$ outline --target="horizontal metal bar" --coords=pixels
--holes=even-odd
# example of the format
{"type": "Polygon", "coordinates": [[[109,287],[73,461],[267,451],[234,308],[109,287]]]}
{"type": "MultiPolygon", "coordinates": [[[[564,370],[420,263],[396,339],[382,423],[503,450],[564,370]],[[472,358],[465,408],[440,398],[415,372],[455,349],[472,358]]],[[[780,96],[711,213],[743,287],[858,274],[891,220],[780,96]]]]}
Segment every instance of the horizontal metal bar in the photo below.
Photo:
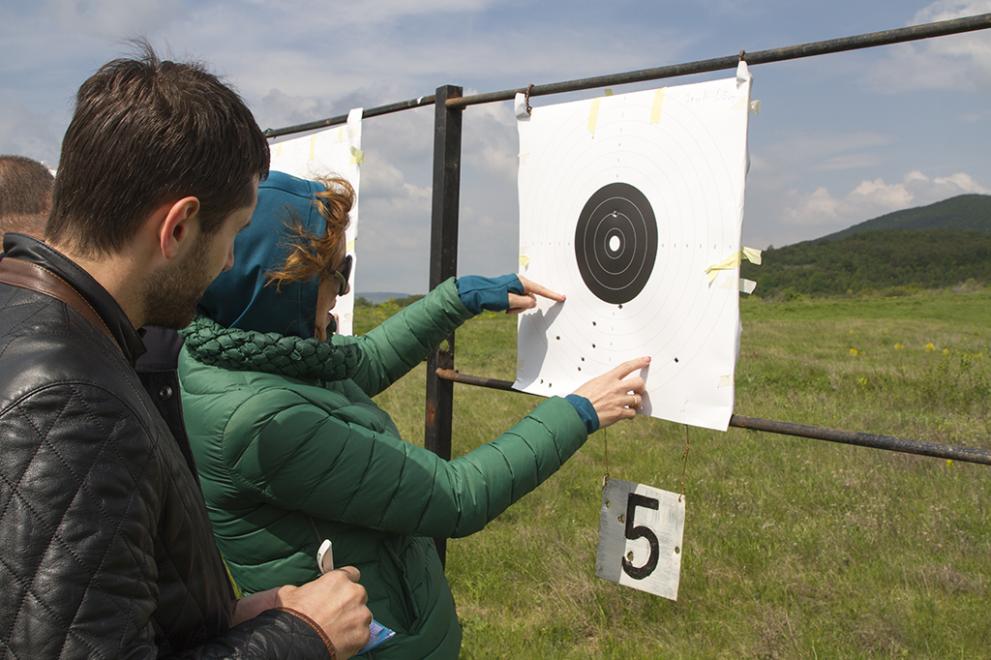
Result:
{"type": "MultiPolygon", "coordinates": [[[[815,426],[736,415],[732,415],[729,424],[733,427],[853,445],[979,464],[991,465],[991,450],[980,448],[943,445],[923,441],[903,439],[891,436],[844,431],[815,426]]],[[[510,381],[463,374],[451,369],[436,369],[439,378],[464,384],[506,391],[518,392],[510,381]]]]}
{"type": "MultiPolygon", "coordinates": [[[[991,12],[979,15],[808,43],[804,44],[745,53],[745,59],[749,65],[762,64],[923,39],[991,28],[991,12]]],[[[710,72],[736,68],[741,54],[666,66],[533,86],[530,90],[530,97],[583,90],[592,88],[710,72]]],[[[525,91],[525,87],[460,97],[447,102],[448,107],[460,107],[513,99],[516,93],[525,91]]]]}
{"type": "Polygon", "coordinates": [[[981,464],[991,465],[991,450],[979,448],[944,445],[928,442],[860,432],[850,432],[809,425],[736,415],[732,415],[730,425],[734,427],[821,440],[873,448],[981,464]]]}
{"type": "MultiPolygon", "coordinates": [[[[346,123],[348,115],[345,114],[301,124],[274,129],[265,129],[264,134],[267,138],[271,138],[323,128],[346,123]]],[[[362,113],[362,118],[368,118],[426,106],[433,106],[435,102],[435,95],[430,95],[366,109],[362,113]]]]}
{"type": "MultiPolygon", "coordinates": [[[[745,59],[750,64],[762,64],[949,35],[991,28],[991,12],[967,17],[796,45],[745,53],[745,59]]],[[[530,91],[531,97],[593,88],[731,69],[737,66],[740,54],[666,66],[533,86],[530,91]]],[[[497,91],[449,99],[446,103],[448,107],[461,107],[512,99],[523,88],[497,91]]],[[[271,138],[346,123],[347,114],[276,129],[266,129],[265,136],[271,138]]],[[[363,110],[363,117],[367,118],[435,104],[434,94],[363,110]]]]}
{"type": "Polygon", "coordinates": [[[456,370],[450,369],[437,369],[436,372],[439,378],[463,384],[526,394],[536,396],[531,393],[518,390],[513,387],[513,382],[509,381],[460,373],[456,370]]]}

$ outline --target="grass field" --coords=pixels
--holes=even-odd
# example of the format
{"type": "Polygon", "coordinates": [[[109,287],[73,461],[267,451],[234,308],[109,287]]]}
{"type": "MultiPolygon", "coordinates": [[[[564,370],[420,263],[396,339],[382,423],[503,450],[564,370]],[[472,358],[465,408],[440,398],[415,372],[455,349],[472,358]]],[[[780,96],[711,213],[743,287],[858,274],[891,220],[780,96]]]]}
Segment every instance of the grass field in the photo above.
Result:
{"type": "MultiPolygon", "coordinates": [[[[612,476],[680,492],[686,427],[643,418],[597,433],[562,470],[478,534],[449,543],[448,572],[465,631],[465,658],[620,657],[991,657],[991,471],[989,467],[739,430],[722,433],[691,428],[685,483],[687,510],[679,601],[672,602],[596,579],[594,573],[605,442],[612,476]]],[[[964,292],[940,291],[901,296],[768,303],[751,298],[742,302],[744,330],[737,374],[736,413],[957,444],[991,447],[991,289],[964,292]]],[[[456,455],[499,435],[537,402],[533,397],[457,385],[454,429],[456,455]]],[[[515,366],[515,321],[487,313],[458,332],[457,365],[462,372],[512,379],[515,366]]],[[[424,368],[419,368],[378,398],[408,439],[419,442],[423,434],[424,368]]],[[[387,305],[359,311],[359,328],[371,326],[391,310],[387,305]]]]}

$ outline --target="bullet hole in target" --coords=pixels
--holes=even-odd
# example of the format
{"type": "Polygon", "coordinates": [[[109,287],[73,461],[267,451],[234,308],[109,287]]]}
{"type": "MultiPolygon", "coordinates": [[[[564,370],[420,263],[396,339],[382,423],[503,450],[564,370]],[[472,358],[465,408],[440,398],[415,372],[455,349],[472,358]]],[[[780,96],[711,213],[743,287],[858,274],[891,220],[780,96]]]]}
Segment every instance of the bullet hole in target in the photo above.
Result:
{"type": "Polygon", "coordinates": [[[674,360],[675,363],[679,363],[679,358],[677,357],[675,357],[674,360]]]}

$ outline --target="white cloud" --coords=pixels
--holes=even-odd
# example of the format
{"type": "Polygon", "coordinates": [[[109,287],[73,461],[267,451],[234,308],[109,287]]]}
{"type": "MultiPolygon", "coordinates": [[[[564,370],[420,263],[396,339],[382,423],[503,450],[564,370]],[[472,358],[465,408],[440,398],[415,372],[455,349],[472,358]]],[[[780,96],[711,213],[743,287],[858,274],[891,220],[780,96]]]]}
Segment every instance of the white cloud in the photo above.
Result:
{"type": "Polygon", "coordinates": [[[0,146],[0,152],[25,155],[40,161],[52,168],[57,167],[59,135],[57,130],[52,128],[51,113],[42,108],[30,108],[18,103],[14,97],[5,93],[0,88],[0,146]]]}
{"type": "MultiPolygon", "coordinates": [[[[280,12],[293,17],[305,19],[306,24],[323,29],[331,29],[369,24],[397,23],[402,20],[419,16],[445,14],[477,13],[497,4],[494,0],[386,0],[363,0],[359,2],[330,4],[323,0],[294,0],[278,3],[280,12]]],[[[272,4],[267,0],[249,0],[257,8],[266,8],[272,4]]]]}
{"type": "MultiPolygon", "coordinates": [[[[991,80],[991,43],[985,30],[969,33],[927,39],[923,41],[895,46],[869,70],[868,81],[880,91],[895,92],[926,90],[959,90],[974,91],[986,89],[991,80]]],[[[910,23],[918,24],[959,18],[991,11],[991,0],[940,0],[925,7],[914,15],[910,23]]]]}
{"type": "Polygon", "coordinates": [[[826,222],[835,220],[840,210],[842,202],[832,196],[826,188],[818,187],[797,206],[788,210],[786,215],[798,222],[808,223],[810,218],[817,222],[826,222]]]}
{"type": "Polygon", "coordinates": [[[908,189],[906,183],[887,184],[881,177],[871,180],[863,180],[847,195],[847,200],[858,207],[871,206],[894,210],[908,207],[913,199],[913,195],[908,189]]]}
{"type": "MultiPolygon", "coordinates": [[[[498,176],[505,180],[515,184],[518,170],[518,148],[516,122],[512,108],[508,102],[470,107],[463,118],[463,148],[466,156],[463,160],[465,168],[481,167],[488,174],[498,176]]],[[[465,95],[476,93],[472,90],[466,90],[465,95]]]]}
{"type": "Polygon", "coordinates": [[[185,11],[182,0],[48,0],[38,5],[39,13],[47,17],[66,30],[109,39],[126,39],[156,31],[182,16],[185,11]]]}
{"type": "Polygon", "coordinates": [[[913,18],[913,22],[920,23],[949,20],[984,13],[991,12],[991,1],[987,0],[937,0],[917,12],[913,18]]]}
{"type": "Polygon", "coordinates": [[[991,111],[983,110],[976,111],[969,111],[960,113],[959,118],[962,121],[968,123],[981,123],[991,121],[991,111]]]}
{"type": "Polygon", "coordinates": [[[881,160],[876,153],[850,153],[829,157],[823,160],[816,165],[816,169],[823,171],[844,171],[854,169],[860,169],[877,166],[881,160]]]}
{"type": "Polygon", "coordinates": [[[748,186],[755,186],[775,197],[783,190],[796,186],[808,178],[810,171],[840,172],[877,166],[884,149],[893,142],[892,137],[878,132],[860,130],[848,131],[820,130],[806,131],[785,136],[775,143],[765,146],[752,146],[750,175],[748,181],[748,186]]]}
{"type": "Polygon", "coordinates": [[[833,195],[826,187],[818,187],[811,193],[803,195],[794,190],[789,193],[790,200],[782,215],[783,221],[791,224],[818,228],[823,232],[839,229],[896,210],[929,204],[950,197],[967,193],[989,194],[991,190],[963,171],[944,176],[931,177],[917,170],[912,170],[904,175],[901,181],[890,183],[881,178],[863,180],[844,195],[833,195]]]}
{"type": "Polygon", "coordinates": [[[360,217],[358,251],[360,259],[356,274],[358,291],[397,290],[413,293],[422,293],[427,289],[431,198],[432,189],[429,184],[422,184],[411,181],[401,168],[373,145],[366,142],[360,193],[360,217]]]}

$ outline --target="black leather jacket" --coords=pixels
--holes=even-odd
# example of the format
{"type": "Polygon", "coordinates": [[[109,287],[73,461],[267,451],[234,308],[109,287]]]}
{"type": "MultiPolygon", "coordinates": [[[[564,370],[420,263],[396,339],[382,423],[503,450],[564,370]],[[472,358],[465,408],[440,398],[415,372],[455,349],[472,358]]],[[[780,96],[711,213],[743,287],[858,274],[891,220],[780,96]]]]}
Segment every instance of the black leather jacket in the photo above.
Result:
{"type": "Polygon", "coordinates": [[[0,650],[6,656],[26,658],[266,657],[327,658],[330,651],[316,630],[301,618],[285,610],[272,610],[232,628],[229,624],[235,603],[185,447],[174,437],[134,370],[134,362],[145,348],[117,302],[87,273],[48,246],[24,236],[7,234],[1,258],[12,257],[38,264],[62,277],[90,303],[112,332],[116,343],[77,312],[53,297],[0,283],[0,650]]]}

